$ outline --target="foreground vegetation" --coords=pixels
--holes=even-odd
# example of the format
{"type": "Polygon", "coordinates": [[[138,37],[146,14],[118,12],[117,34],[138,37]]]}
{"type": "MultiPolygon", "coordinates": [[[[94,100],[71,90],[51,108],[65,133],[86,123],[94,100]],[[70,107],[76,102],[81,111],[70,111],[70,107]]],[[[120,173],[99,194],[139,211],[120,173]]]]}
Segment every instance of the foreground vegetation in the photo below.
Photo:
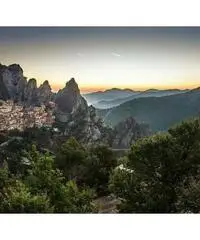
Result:
{"type": "Polygon", "coordinates": [[[132,147],[127,158],[126,167],[133,171],[125,171],[115,170],[110,181],[110,188],[117,196],[122,198],[123,202],[120,207],[120,212],[153,213],[172,213],[191,212],[195,213],[200,212],[200,120],[196,118],[196,120],[185,122],[178,126],[169,130],[166,134],[158,134],[151,137],[140,140],[134,145],[132,147]]]}
{"type": "Polygon", "coordinates": [[[8,141],[1,144],[0,157],[5,161],[1,161],[0,176],[0,212],[13,213],[86,213],[98,212],[98,210],[93,201],[97,197],[109,194],[108,186],[109,176],[112,170],[117,166],[117,162],[111,150],[104,146],[100,146],[87,150],[82,146],[73,138],[71,138],[61,146],[55,154],[43,150],[39,152],[36,145],[31,145],[31,141],[26,141],[29,139],[17,138],[15,137],[12,141],[8,141]]]}
{"type": "Polygon", "coordinates": [[[37,143],[37,137],[33,139],[30,135],[22,136],[9,140],[5,136],[1,136],[0,143],[0,158],[1,162],[0,175],[0,212],[15,213],[93,213],[98,212],[98,208],[94,203],[97,198],[112,195],[122,203],[118,205],[119,212],[126,213],[200,213],[200,119],[195,119],[190,121],[184,122],[177,126],[168,130],[168,132],[141,139],[134,144],[127,155],[122,158],[117,159],[111,150],[105,146],[96,146],[92,148],[85,148],[81,145],[73,138],[69,139],[55,150],[52,152],[40,148],[37,143]]]}

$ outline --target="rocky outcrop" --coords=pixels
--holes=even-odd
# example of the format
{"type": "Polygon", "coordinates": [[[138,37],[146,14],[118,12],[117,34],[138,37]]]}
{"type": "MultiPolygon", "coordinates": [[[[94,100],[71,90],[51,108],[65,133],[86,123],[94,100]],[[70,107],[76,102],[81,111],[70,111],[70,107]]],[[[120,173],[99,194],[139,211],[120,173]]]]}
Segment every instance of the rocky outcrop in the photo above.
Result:
{"type": "Polygon", "coordinates": [[[7,72],[9,77],[6,77],[5,75],[5,82],[7,82],[8,84],[9,81],[6,81],[10,78],[10,86],[7,86],[8,91],[10,91],[10,99],[11,97],[14,101],[18,101],[22,102],[23,100],[24,94],[24,90],[26,86],[27,82],[26,78],[23,75],[23,71],[20,65],[15,64],[11,64],[13,65],[8,66],[8,70],[4,72],[7,72]],[[12,91],[9,90],[13,89],[12,90],[12,91]]]}
{"type": "Polygon", "coordinates": [[[113,133],[113,140],[112,147],[116,149],[128,149],[130,146],[132,144],[137,140],[140,138],[147,136],[148,136],[152,133],[151,132],[148,125],[144,124],[140,123],[142,124],[137,123],[133,117],[130,117],[121,122],[114,128],[113,133]]]}
{"type": "Polygon", "coordinates": [[[82,98],[80,94],[80,91],[76,82],[74,78],[71,79],[71,80],[67,82],[65,88],[64,88],[57,93],[55,101],[58,107],[58,110],[65,113],[72,113],[76,111],[78,107],[79,108],[82,107],[86,107],[87,104],[85,99],[82,98]]]}
{"type": "Polygon", "coordinates": [[[19,64],[13,64],[9,66],[1,65],[0,63],[0,99],[5,100],[13,100],[13,101],[18,103],[23,104],[26,106],[39,106],[48,104],[49,101],[51,101],[54,94],[51,92],[51,88],[47,80],[38,88],[37,87],[37,83],[36,79],[32,78],[27,82],[27,78],[23,76],[23,71],[19,64]]]}
{"type": "MultiPolygon", "coordinates": [[[[73,136],[79,141],[84,144],[89,145],[97,143],[98,144],[106,144],[115,148],[128,148],[136,139],[150,134],[148,129],[144,124],[139,124],[132,118],[130,118],[120,124],[113,129],[105,125],[101,119],[96,114],[96,109],[92,106],[88,106],[87,101],[81,96],[79,88],[74,78],[71,79],[67,82],[65,87],[56,93],[52,93],[49,83],[46,81],[39,87],[37,87],[37,81],[33,78],[28,81],[23,75],[23,71],[21,67],[15,63],[9,66],[0,65],[0,99],[5,101],[10,100],[19,105],[19,108],[16,107],[17,111],[22,108],[29,109],[29,107],[39,107],[44,106],[45,111],[49,109],[55,116],[55,127],[59,129],[59,133],[65,138],[73,136]]],[[[12,117],[12,122],[17,125],[18,123],[12,117]]],[[[33,120],[33,124],[38,121],[40,122],[40,120],[33,120]]],[[[19,122],[22,121],[24,125],[23,119],[19,118],[19,122]]],[[[28,122],[31,122],[31,118],[28,117],[28,122]]],[[[25,116],[19,111],[19,115],[25,116]]],[[[43,115],[41,119],[46,119],[43,115]]],[[[14,116],[12,112],[11,110],[11,116],[14,116]]],[[[44,120],[42,124],[48,121],[44,120]]],[[[3,121],[7,121],[5,117],[3,121]]],[[[18,111],[15,115],[18,116],[18,111]]],[[[34,114],[30,115],[34,117],[34,114]]]]}
{"type": "Polygon", "coordinates": [[[0,99],[5,101],[5,100],[9,99],[9,94],[7,89],[3,81],[3,78],[0,72],[0,99]]]}
{"type": "Polygon", "coordinates": [[[29,80],[24,90],[24,103],[26,106],[37,105],[39,104],[37,94],[38,89],[37,88],[37,84],[36,79],[33,78],[29,80]]]}
{"type": "Polygon", "coordinates": [[[0,63],[0,84],[2,88],[0,91],[1,91],[1,94],[0,95],[4,97],[3,98],[4,100],[11,99],[15,101],[23,101],[23,97],[24,91],[26,84],[27,84],[26,79],[23,75],[23,71],[21,67],[19,65],[15,64],[13,64],[7,67],[8,66],[2,65],[0,63]]]}
{"type": "Polygon", "coordinates": [[[150,131],[147,125],[137,123],[134,118],[131,117],[122,122],[117,125],[114,129],[110,128],[104,124],[101,118],[96,115],[96,109],[92,106],[88,106],[86,101],[81,95],[77,84],[73,78],[66,84],[65,88],[59,91],[56,97],[56,102],[55,100],[57,106],[55,111],[57,123],[60,128],[65,136],[75,136],[77,140],[88,145],[97,143],[98,144],[106,144],[116,149],[126,149],[138,139],[142,137],[150,135],[150,131]]]}
{"type": "Polygon", "coordinates": [[[48,80],[44,81],[44,83],[40,85],[39,89],[38,87],[37,95],[39,103],[42,104],[46,105],[51,101],[53,100],[53,94],[51,90],[51,87],[48,81],[46,81],[48,80]]]}
{"type": "Polygon", "coordinates": [[[81,96],[80,91],[76,82],[73,77],[68,83],[67,81],[65,88],[59,91],[56,96],[55,100],[56,106],[56,110],[55,112],[57,124],[62,131],[65,136],[76,136],[77,140],[83,143],[87,143],[87,145],[96,143],[104,141],[106,144],[107,138],[105,138],[105,133],[101,130],[105,129],[100,119],[96,115],[96,109],[92,106],[88,107],[86,100],[81,96]]]}

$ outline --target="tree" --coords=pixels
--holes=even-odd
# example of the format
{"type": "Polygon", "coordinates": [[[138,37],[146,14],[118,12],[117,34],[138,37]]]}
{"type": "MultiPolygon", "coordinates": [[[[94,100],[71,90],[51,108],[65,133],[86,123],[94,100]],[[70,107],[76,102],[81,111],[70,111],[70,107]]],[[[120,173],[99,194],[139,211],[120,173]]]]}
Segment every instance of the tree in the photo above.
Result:
{"type": "Polygon", "coordinates": [[[95,192],[87,187],[78,187],[75,181],[67,181],[61,171],[55,167],[54,158],[48,153],[43,154],[37,151],[36,147],[34,144],[31,150],[26,153],[27,166],[24,172],[19,174],[14,174],[10,171],[6,162],[3,163],[0,168],[0,212],[9,213],[44,213],[48,212],[63,213],[91,213],[97,211],[93,203],[92,203],[95,196],[95,192]]]}
{"type": "Polygon", "coordinates": [[[13,184],[4,188],[3,195],[0,205],[0,212],[9,213],[49,213],[53,212],[53,206],[50,206],[50,203],[47,195],[32,195],[28,187],[19,180],[16,180],[13,184]]]}
{"type": "Polygon", "coordinates": [[[112,151],[105,146],[99,146],[92,148],[90,151],[90,153],[85,162],[85,171],[83,179],[84,183],[89,186],[93,188],[97,191],[98,195],[104,195],[109,193],[108,188],[108,186],[109,176],[111,172],[117,165],[117,161],[112,151]]]}
{"type": "Polygon", "coordinates": [[[177,203],[176,205],[177,209],[178,212],[187,213],[199,213],[200,211],[200,180],[199,178],[195,179],[196,178],[191,178],[191,179],[187,184],[183,184],[181,188],[180,186],[177,203]]]}
{"type": "Polygon", "coordinates": [[[81,172],[80,174],[83,164],[85,157],[86,159],[87,154],[84,148],[78,143],[74,137],[71,137],[64,143],[58,151],[58,153],[56,159],[56,163],[59,168],[64,171],[65,177],[67,177],[68,180],[76,179],[80,178],[81,172]]]}
{"type": "Polygon", "coordinates": [[[116,159],[113,153],[110,149],[105,146],[98,146],[85,150],[76,140],[76,139],[72,137],[62,145],[56,158],[56,162],[58,167],[63,170],[68,180],[75,180],[79,186],[88,186],[92,188],[100,195],[108,194],[108,184],[109,176],[112,170],[116,167],[117,163],[116,159]]]}
{"type": "Polygon", "coordinates": [[[5,161],[3,165],[0,169],[0,212],[5,213],[40,213],[53,212],[53,207],[51,206],[50,208],[50,203],[48,198],[45,194],[41,195],[35,195],[31,194],[30,189],[19,179],[11,175],[10,174],[10,173],[7,165],[5,161]]]}
{"type": "Polygon", "coordinates": [[[54,206],[54,212],[67,213],[89,212],[93,212],[95,209],[92,202],[95,196],[93,191],[88,188],[79,188],[74,181],[67,182],[64,176],[60,170],[55,167],[54,163],[54,159],[48,153],[44,154],[41,154],[37,151],[35,146],[33,146],[32,151],[28,153],[28,157],[31,163],[30,168],[26,177],[24,181],[29,186],[31,193],[36,194],[46,194],[49,198],[51,206],[54,206]]]}
{"type": "Polygon", "coordinates": [[[97,212],[97,210],[95,206],[92,202],[95,196],[95,195],[94,191],[89,188],[79,188],[74,181],[68,181],[66,185],[64,190],[63,207],[59,212],[74,213],[88,213],[97,212]]]}
{"type": "Polygon", "coordinates": [[[8,166],[7,162],[4,161],[0,167],[0,194],[3,190],[3,189],[7,184],[9,180],[9,173],[8,166]]]}
{"type": "MultiPolygon", "coordinates": [[[[199,178],[200,168],[200,119],[195,119],[195,120],[183,123],[171,129],[165,134],[159,134],[137,141],[137,143],[133,145],[128,155],[127,170],[120,170],[114,171],[110,181],[110,188],[115,194],[123,199],[121,207],[121,212],[146,212],[159,213],[182,212],[188,212],[188,207],[184,199],[186,195],[194,194],[194,190],[189,190],[189,186],[191,185],[191,178],[195,179],[199,178]],[[133,171],[128,171],[129,168],[133,171]]],[[[192,207],[189,208],[191,211],[192,207]]]]}
{"type": "Polygon", "coordinates": [[[9,171],[14,174],[19,174],[23,172],[24,168],[23,164],[22,163],[22,159],[24,150],[28,150],[29,148],[28,144],[20,137],[14,137],[5,142],[1,145],[0,158],[0,162],[6,161],[8,165],[9,171]]]}

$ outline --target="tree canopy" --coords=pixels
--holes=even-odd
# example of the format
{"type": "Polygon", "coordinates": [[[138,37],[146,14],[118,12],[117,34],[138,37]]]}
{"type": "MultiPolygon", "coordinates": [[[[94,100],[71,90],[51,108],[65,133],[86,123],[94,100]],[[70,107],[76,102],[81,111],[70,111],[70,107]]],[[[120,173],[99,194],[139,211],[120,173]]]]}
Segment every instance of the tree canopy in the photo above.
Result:
{"type": "Polygon", "coordinates": [[[30,212],[34,213],[45,212],[53,212],[68,213],[91,212],[95,211],[92,201],[94,197],[94,191],[88,188],[79,188],[74,181],[67,181],[61,171],[54,166],[54,158],[47,153],[43,154],[39,153],[33,144],[32,150],[27,153],[28,165],[26,170],[27,171],[20,175],[12,175],[8,168],[6,162],[0,170],[1,189],[0,200],[0,211],[5,212],[26,213],[30,212]]]}
{"type": "Polygon", "coordinates": [[[195,201],[194,195],[198,196],[199,192],[200,162],[200,122],[199,118],[194,120],[185,122],[171,129],[166,134],[159,134],[137,141],[137,143],[133,145],[128,155],[128,159],[125,170],[116,169],[113,174],[110,180],[110,188],[115,194],[123,199],[121,207],[122,212],[170,213],[181,212],[195,212],[200,211],[199,201],[195,201]],[[133,171],[128,171],[129,168],[133,171]]]}

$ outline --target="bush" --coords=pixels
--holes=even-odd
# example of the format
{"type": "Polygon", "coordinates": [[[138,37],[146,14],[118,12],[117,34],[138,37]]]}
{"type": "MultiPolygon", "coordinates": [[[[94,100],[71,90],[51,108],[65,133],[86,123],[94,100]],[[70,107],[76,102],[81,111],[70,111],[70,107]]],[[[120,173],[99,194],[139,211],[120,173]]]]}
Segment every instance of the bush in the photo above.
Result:
{"type": "Polygon", "coordinates": [[[105,146],[98,146],[90,150],[90,153],[85,163],[85,172],[83,180],[85,184],[95,189],[100,196],[103,195],[109,194],[108,183],[110,174],[112,171],[117,165],[117,161],[112,151],[105,146]]]}
{"type": "Polygon", "coordinates": [[[0,212],[12,212],[29,213],[52,212],[67,213],[92,212],[96,210],[92,203],[95,196],[93,191],[88,188],[79,188],[74,181],[67,181],[61,171],[55,167],[54,160],[48,153],[42,154],[37,151],[35,146],[33,145],[31,151],[27,152],[27,158],[29,162],[28,168],[24,174],[14,176],[10,173],[6,163],[0,170],[0,212]]]}
{"type": "MultiPolygon", "coordinates": [[[[123,169],[113,173],[110,182],[110,187],[116,195],[123,198],[123,202],[121,206],[121,212],[160,213],[189,212],[188,211],[200,212],[200,207],[196,198],[196,208],[194,201],[192,204],[185,200],[187,195],[187,199],[192,199],[195,191],[197,194],[197,188],[191,190],[191,178],[194,179],[199,178],[200,170],[200,119],[195,119],[195,120],[183,123],[170,130],[165,134],[158,134],[151,137],[140,140],[132,146],[128,156],[127,168],[129,168],[133,171],[126,171],[126,173],[122,173],[123,169]]],[[[192,186],[198,186],[198,184],[193,182],[192,186]]]]}

